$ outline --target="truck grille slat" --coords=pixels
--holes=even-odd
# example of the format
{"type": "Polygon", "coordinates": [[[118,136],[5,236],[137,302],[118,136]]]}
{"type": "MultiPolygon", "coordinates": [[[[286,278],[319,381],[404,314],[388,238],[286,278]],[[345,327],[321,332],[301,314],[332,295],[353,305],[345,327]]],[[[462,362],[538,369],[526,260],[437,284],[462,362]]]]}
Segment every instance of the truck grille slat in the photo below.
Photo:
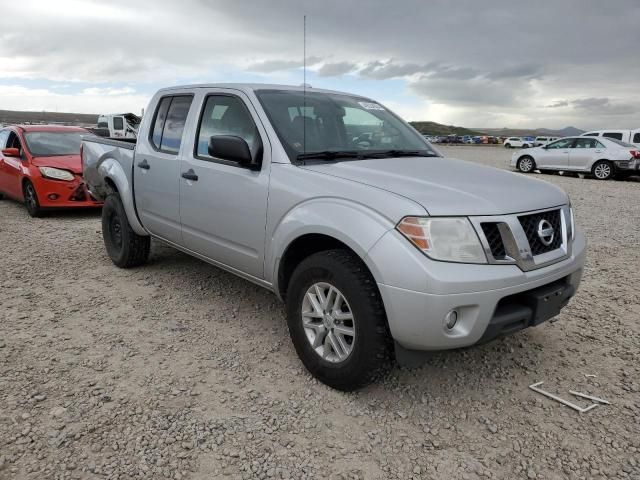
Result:
{"type": "Polygon", "coordinates": [[[501,260],[506,258],[506,253],[504,243],[497,222],[486,222],[481,224],[483,231],[493,256],[497,260],[501,260]]]}
{"type": "Polygon", "coordinates": [[[518,219],[524,231],[530,246],[533,257],[534,256],[552,251],[561,247],[562,243],[562,231],[560,215],[560,210],[553,210],[551,211],[543,212],[527,215],[519,216],[518,219]],[[549,245],[545,245],[541,240],[538,234],[538,229],[539,225],[542,220],[546,220],[550,223],[554,230],[553,240],[549,245]]]}

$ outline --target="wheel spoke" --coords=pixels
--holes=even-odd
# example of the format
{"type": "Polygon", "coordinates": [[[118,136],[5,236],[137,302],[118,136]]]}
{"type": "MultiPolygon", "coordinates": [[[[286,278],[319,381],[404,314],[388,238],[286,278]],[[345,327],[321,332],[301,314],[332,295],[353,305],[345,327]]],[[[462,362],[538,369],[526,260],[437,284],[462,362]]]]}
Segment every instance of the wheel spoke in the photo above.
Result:
{"type": "Polygon", "coordinates": [[[307,297],[313,309],[313,317],[316,318],[322,318],[323,314],[323,309],[322,307],[318,301],[317,297],[312,293],[311,292],[307,292],[307,297]]]}
{"type": "Polygon", "coordinates": [[[312,343],[312,346],[314,349],[317,348],[323,344],[327,335],[327,331],[323,324],[318,325],[316,324],[311,327],[315,330],[315,337],[312,343]]]}
{"type": "Polygon", "coordinates": [[[332,349],[339,359],[341,360],[345,358],[347,353],[339,342],[337,338],[332,332],[327,333],[327,340],[331,346],[332,349]]]}
{"type": "Polygon", "coordinates": [[[353,337],[355,333],[355,331],[353,327],[351,327],[343,325],[335,325],[334,328],[334,332],[338,334],[353,337]]]}
{"type": "Polygon", "coordinates": [[[322,286],[318,284],[314,284],[316,296],[320,306],[320,311],[324,310],[324,307],[326,304],[327,299],[324,294],[324,290],[322,286]]]}

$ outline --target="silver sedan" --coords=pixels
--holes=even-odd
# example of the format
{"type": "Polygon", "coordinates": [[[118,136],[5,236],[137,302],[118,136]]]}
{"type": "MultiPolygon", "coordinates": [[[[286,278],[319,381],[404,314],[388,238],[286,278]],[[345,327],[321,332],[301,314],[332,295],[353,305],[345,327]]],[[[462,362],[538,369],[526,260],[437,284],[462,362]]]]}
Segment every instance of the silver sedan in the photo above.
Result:
{"type": "Polygon", "coordinates": [[[518,151],[513,154],[510,165],[523,173],[530,173],[536,170],[543,171],[569,171],[591,173],[596,179],[605,180],[612,178],[615,174],[626,175],[635,174],[640,176],[640,148],[612,138],[580,136],[563,138],[543,146],[533,148],[526,151],[518,151]]]}

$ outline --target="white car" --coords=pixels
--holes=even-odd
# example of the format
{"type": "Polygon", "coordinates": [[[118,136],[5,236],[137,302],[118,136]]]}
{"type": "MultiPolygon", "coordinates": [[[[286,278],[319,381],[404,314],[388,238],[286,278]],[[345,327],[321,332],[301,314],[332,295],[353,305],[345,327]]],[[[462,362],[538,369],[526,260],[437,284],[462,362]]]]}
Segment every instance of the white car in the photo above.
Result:
{"type": "Polygon", "coordinates": [[[505,148],[529,148],[533,147],[533,142],[525,140],[519,137],[508,137],[504,142],[505,148]]]}
{"type": "Polygon", "coordinates": [[[554,141],[559,139],[559,137],[537,136],[534,141],[534,146],[543,146],[548,144],[554,141]]]}
{"type": "Polygon", "coordinates": [[[638,147],[640,147],[640,129],[632,130],[623,130],[610,129],[606,130],[602,130],[586,132],[581,135],[584,136],[603,137],[622,141],[628,143],[633,144],[638,147]]]}
{"type": "Polygon", "coordinates": [[[612,178],[616,173],[623,175],[640,174],[640,149],[630,144],[609,138],[582,137],[569,137],[561,139],[544,146],[532,148],[526,152],[516,152],[512,155],[511,166],[523,173],[530,173],[535,170],[546,171],[570,171],[590,173],[594,175],[596,179],[605,180],[612,178]]]}

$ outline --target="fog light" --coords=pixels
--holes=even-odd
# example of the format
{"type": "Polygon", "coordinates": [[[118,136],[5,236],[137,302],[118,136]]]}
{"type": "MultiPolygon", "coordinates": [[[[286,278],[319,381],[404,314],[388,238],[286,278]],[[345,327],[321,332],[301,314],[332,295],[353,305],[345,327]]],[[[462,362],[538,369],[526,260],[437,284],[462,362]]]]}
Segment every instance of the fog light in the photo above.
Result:
{"type": "Polygon", "coordinates": [[[59,195],[55,193],[52,193],[48,195],[48,198],[51,200],[57,200],[59,197],[59,195]]]}
{"type": "Polygon", "coordinates": [[[458,318],[458,314],[456,310],[454,309],[447,313],[444,318],[444,321],[446,328],[450,330],[454,328],[457,322],[458,318]]]}

